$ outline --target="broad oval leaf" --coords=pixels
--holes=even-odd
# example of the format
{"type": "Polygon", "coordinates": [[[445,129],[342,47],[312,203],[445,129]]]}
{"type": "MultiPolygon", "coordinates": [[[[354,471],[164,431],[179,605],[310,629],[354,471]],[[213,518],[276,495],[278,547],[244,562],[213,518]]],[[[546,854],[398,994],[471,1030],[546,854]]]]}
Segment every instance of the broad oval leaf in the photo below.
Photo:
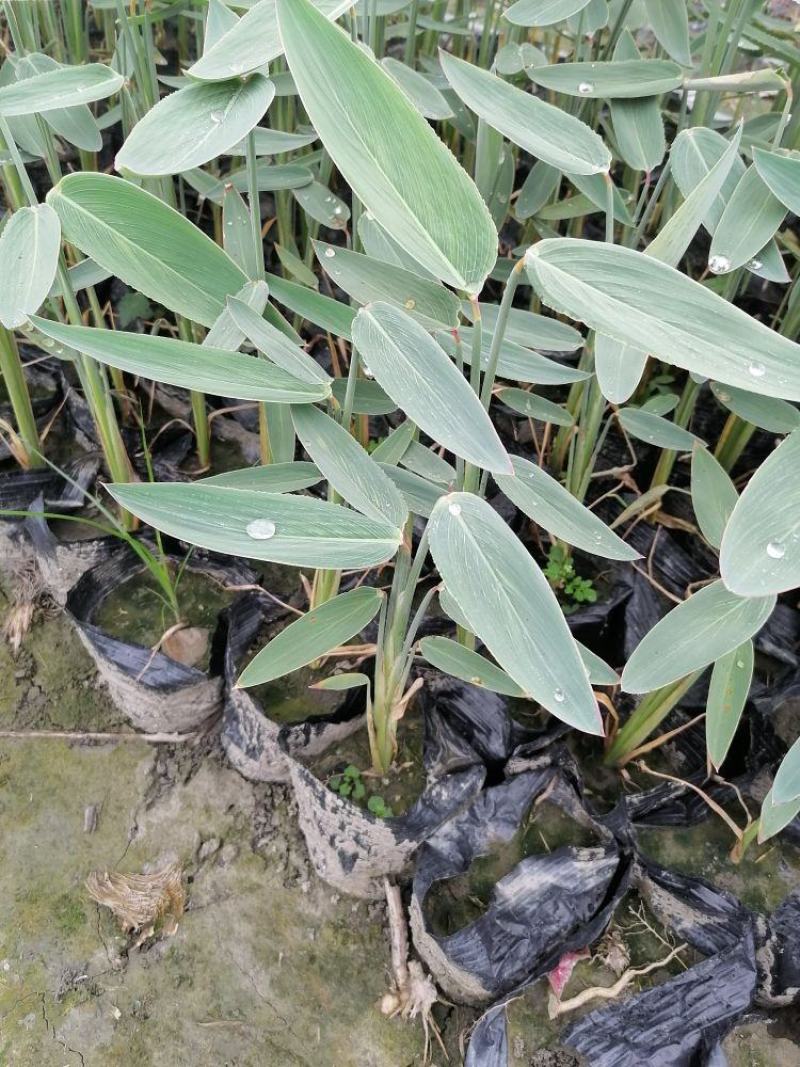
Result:
{"type": "Polygon", "coordinates": [[[647,352],[608,337],[603,334],[597,334],[595,342],[595,371],[599,387],[604,397],[613,404],[622,404],[632,396],[639,384],[645,369],[648,357],[647,352]]]}
{"type": "Polygon", "coordinates": [[[707,666],[733,650],[758,632],[772,613],[777,599],[773,596],[745,598],[732,593],[720,580],[705,587],[674,608],[648,632],[633,652],[623,672],[622,687],[628,693],[646,693],[663,687],[707,666]]]}
{"type": "Polygon", "coordinates": [[[760,176],[778,200],[795,215],[800,214],[800,154],[787,155],[769,151],[755,146],[753,152],[754,162],[760,176]]]}
{"type": "Polygon", "coordinates": [[[65,325],[35,316],[31,319],[38,329],[57,343],[82,352],[107,365],[163,383],[242,400],[257,400],[275,403],[311,403],[330,396],[330,387],[322,383],[314,384],[303,381],[266,361],[242,354],[171,338],[87,327],[65,325]]]}
{"type": "Polygon", "coordinates": [[[61,247],[61,235],[59,218],[46,203],[35,207],[24,207],[10,215],[0,238],[0,322],[9,330],[22,325],[41,305],[47,297],[55,279],[61,247]]]}
{"type": "MultiPolygon", "coordinates": [[[[517,308],[510,308],[503,339],[520,346],[546,352],[563,353],[574,352],[583,345],[583,337],[577,330],[557,319],[517,308]]],[[[480,303],[483,335],[492,336],[496,327],[499,309],[497,304],[480,303]]],[[[465,315],[472,321],[471,307],[467,304],[463,309],[465,315]]]]}
{"type": "Polygon", "coordinates": [[[265,320],[259,313],[237,297],[228,297],[226,307],[234,322],[245,336],[271,361],[286,372],[303,381],[316,384],[321,383],[329,387],[332,383],[332,379],[302,347],[291,340],[280,330],[265,320]]]}
{"type": "Polygon", "coordinates": [[[466,292],[477,293],[496,262],[497,232],[478,190],[414,106],[381,67],[306,0],[277,0],[278,19],[286,56],[304,106],[328,153],[360,200],[383,228],[410,254],[438,278],[466,292]]]}
{"type": "Polygon", "coordinates": [[[718,400],[734,414],[760,428],[776,434],[787,434],[800,427],[800,412],[794,405],[774,397],[765,397],[729,386],[711,383],[711,389],[718,400]]]}
{"type": "Polygon", "coordinates": [[[523,91],[491,73],[441,51],[440,62],[450,84],[466,105],[486,122],[514,143],[539,159],[568,174],[591,174],[609,171],[611,154],[597,134],[577,118],[529,93],[523,91]]]}
{"type": "Polygon", "coordinates": [[[748,640],[715,662],[712,672],[706,708],[706,740],[709,757],[713,766],[718,770],[724,761],[744,710],[752,679],[754,662],[754,652],[752,640],[748,640]]]}
{"type": "Polygon", "coordinates": [[[750,166],[737,184],[724,210],[713,237],[709,254],[709,268],[716,274],[724,274],[743,266],[759,253],[779,228],[786,214],[786,208],[773,194],[764,182],[755,166],[750,166]]]}
{"type": "Polygon", "coordinates": [[[267,274],[266,278],[273,298],[296,314],[319,327],[347,340],[352,340],[351,330],[356,311],[346,304],[312,290],[307,287],[287,280],[272,274],[267,274]]]}
{"type": "Polygon", "coordinates": [[[663,449],[678,451],[691,451],[696,444],[703,444],[694,434],[657,414],[637,408],[625,408],[618,411],[618,419],[627,433],[636,438],[663,449]]]}
{"type": "Polygon", "coordinates": [[[353,340],[371,372],[387,393],[422,430],[457,455],[489,471],[506,472],[511,469],[509,460],[490,418],[475,394],[444,351],[417,322],[404,312],[388,304],[380,302],[359,310],[353,324],[353,340]]]}
{"type": "Polygon", "coordinates": [[[224,472],[198,480],[197,484],[212,485],[274,493],[283,493],[301,490],[319,483],[324,476],[314,464],[302,461],[292,461],[283,463],[273,463],[224,472]]]}
{"type": "Polygon", "coordinates": [[[574,418],[566,408],[534,393],[525,390],[509,387],[503,387],[496,390],[497,397],[514,411],[535,420],[562,426],[573,426],[574,418]]]}
{"type": "Polygon", "coordinates": [[[505,16],[512,24],[522,26],[545,26],[552,25],[578,13],[588,6],[591,0],[517,0],[505,11],[505,16]]]}
{"type": "MultiPolygon", "coordinates": [[[[252,72],[264,66],[282,54],[283,48],[278,28],[275,0],[261,0],[251,6],[244,16],[215,42],[187,71],[190,76],[197,79],[211,81],[225,80],[252,72]]],[[[315,7],[328,18],[335,19],[351,6],[350,0],[315,0],[315,7]]]]}
{"type": "Polygon", "coordinates": [[[297,436],[314,462],[330,484],[345,501],[363,514],[380,521],[389,521],[395,528],[402,529],[408,516],[408,510],[401,494],[384,472],[348,431],[320,409],[310,405],[292,409],[292,418],[297,436]]]}
{"type": "Polygon", "coordinates": [[[428,527],[432,556],[450,594],[470,624],[470,630],[479,636],[498,663],[526,693],[562,721],[590,733],[602,734],[602,721],[577,648],[551,588],[528,552],[487,502],[473,494],[453,493],[441,499],[434,509],[428,527]]]}
{"type": "MultiPolygon", "coordinates": [[[[385,392],[377,381],[360,378],[356,380],[352,398],[352,413],[356,415],[363,414],[376,416],[389,414],[397,410],[398,406],[385,392]]],[[[332,394],[341,407],[344,407],[347,392],[348,380],[344,377],[332,379],[332,394]]]]}
{"type": "Polygon", "coordinates": [[[691,471],[691,494],[694,511],[701,531],[710,544],[719,549],[725,528],[738,499],[737,491],[728,474],[707,448],[696,447],[693,453],[691,471]]]}
{"type": "MultiPolygon", "coordinates": [[[[99,151],[102,147],[102,136],[92,112],[86,103],[73,107],[49,110],[44,113],[44,120],[52,130],[71,144],[86,151],[99,151]]],[[[51,70],[61,69],[61,65],[49,56],[41,53],[31,53],[19,61],[16,66],[16,76],[18,80],[23,80],[51,70]]]]}
{"type": "Polygon", "coordinates": [[[512,459],[514,476],[495,475],[495,479],[502,492],[531,519],[554,536],[594,555],[611,559],[628,561],[640,558],[640,554],[624,542],[600,519],[580,502],[563,486],[539,467],[515,455],[512,459]]]}
{"type": "Polygon", "coordinates": [[[800,429],[789,435],[755,472],[735,506],[722,539],[720,565],[723,580],[730,589],[742,596],[756,597],[768,593],[780,593],[800,586],[800,451],[800,429]]]}
{"type": "Polygon", "coordinates": [[[689,35],[689,21],[686,0],[644,0],[648,21],[656,38],[671,58],[684,67],[692,67],[692,62],[689,35]]]}
{"type": "MultiPolygon", "coordinates": [[[[655,97],[643,97],[639,99],[624,100],[614,99],[610,105],[612,121],[618,150],[624,161],[635,170],[650,172],[663,161],[666,150],[666,141],[659,100],[655,97]]],[[[629,60],[640,61],[641,57],[633,37],[628,30],[623,30],[614,52],[614,61],[629,60]]]]}
{"type": "Polygon", "coordinates": [[[45,113],[49,111],[74,107],[105,98],[119,91],[124,81],[123,77],[109,67],[94,63],[76,66],[60,66],[17,82],[0,87],[0,112],[6,117],[45,113]]]}
{"type": "Polygon", "coordinates": [[[453,117],[453,111],[443,94],[424,75],[397,59],[386,57],[381,61],[381,65],[405,93],[424,117],[434,121],[453,117]]]}
{"type": "Polygon", "coordinates": [[[205,326],[212,326],[224,309],[226,296],[238,292],[249,279],[224,251],[187,219],[156,197],[121,178],[88,172],[67,175],[49,193],[46,199],[60,217],[65,238],[101,266],[151,299],[205,326]]]}
{"type": "Polygon", "coordinates": [[[762,843],[775,835],[787,826],[800,812],[800,797],[783,804],[774,803],[773,793],[770,789],[762,804],[759,822],[758,842],[762,843]]]}
{"type": "Polygon", "coordinates": [[[421,277],[402,267],[378,261],[368,256],[315,240],[314,246],[319,262],[341,289],[362,305],[375,301],[382,301],[406,309],[410,315],[426,324],[456,327],[458,323],[460,304],[455,294],[433,280],[421,277]]]}
{"type": "Polygon", "coordinates": [[[192,544],[220,553],[300,567],[307,566],[333,569],[364,568],[386,562],[394,556],[403,536],[387,522],[379,523],[345,507],[305,496],[254,491],[199,483],[155,483],[113,484],[107,487],[117,502],[154,528],[192,544]]]}
{"type": "Polygon", "coordinates": [[[525,258],[531,281],[546,304],[608,336],[697,374],[765,395],[800,400],[800,347],[671,267],[636,251],[598,242],[558,238],[545,240],[530,248],[525,258]]]}
{"type": "Polygon", "coordinates": [[[257,124],[268,108],[274,96],[274,85],[259,73],[244,81],[238,80],[206,84],[192,84],[165,97],[143,117],[130,133],[116,157],[115,166],[118,171],[127,170],[135,174],[150,176],[176,174],[204,164],[229,150],[257,124]]]}
{"type": "Polygon", "coordinates": [[[371,622],[379,610],[385,594],[376,589],[362,586],[332,598],[288,625],[259,652],[248,665],[237,680],[236,687],[243,688],[262,684],[283,676],[308,664],[347,642],[371,622]]]}
{"type": "Polygon", "coordinates": [[[449,638],[441,636],[424,637],[420,642],[420,651],[423,657],[436,668],[463,681],[512,698],[525,698],[525,692],[508,674],[487,658],[449,638]]]}
{"type": "MultiPolygon", "coordinates": [[[[584,380],[590,377],[590,373],[552,360],[533,350],[504,339],[501,346],[497,369],[498,377],[528,384],[543,385],[561,385],[584,380]]],[[[459,333],[462,342],[461,353],[464,364],[471,365],[473,328],[460,328],[459,333]]],[[[489,362],[492,339],[492,334],[483,329],[481,341],[481,367],[485,370],[489,362]]],[[[455,359],[456,346],[452,333],[439,331],[436,338],[447,353],[455,359]]]]}
{"type": "Polygon", "coordinates": [[[380,467],[401,493],[407,508],[413,514],[428,518],[439,498],[445,494],[447,490],[440,485],[416,473],[393,464],[381,462],[380,467]]]}
{"type": "Polygon", "coordinates": [[[580,62],[562,63],[533,68],[529,72],[529,77],[544,88],[587,99],[597,98],[626,99],[657,95],[679,88],[683,81],[683,70],[670,60],[628,60],[617,62],[580,62]]]}

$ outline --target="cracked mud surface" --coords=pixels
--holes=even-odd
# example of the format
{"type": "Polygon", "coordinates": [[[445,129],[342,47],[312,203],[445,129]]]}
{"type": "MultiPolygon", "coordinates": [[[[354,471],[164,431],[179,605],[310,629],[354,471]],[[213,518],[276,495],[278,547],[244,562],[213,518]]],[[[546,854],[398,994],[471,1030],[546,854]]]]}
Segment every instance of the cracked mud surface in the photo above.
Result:
{"type": "MultiPolygon", "coordinates": [[[[411,1067],[422,1062],[423,1037],[417,1026],[381,1017],[375,1003],[387,987],[389,955],[384,908],[338,896],[311,874],[287,789],[253,786],[228,767],[214,736],[193,749],[132,742],[105,744],[0,739],[0,1063],[5,1067],[161,1067],[266,1067],[411,1067]],[[176,935],[131,950],[110,912],[91,901],[83,885],[88,872],[97,867],[132,872],[180,859],[187,878],[188,905],[176,935]],[[84,831],[85,809],[97,807],[96,831],[84,831]]],[[[93,667],[62,617],[37,622],[16,658],[0,645],[0,729],[128,730],[103,691],[96,686],[93,667]]]]}

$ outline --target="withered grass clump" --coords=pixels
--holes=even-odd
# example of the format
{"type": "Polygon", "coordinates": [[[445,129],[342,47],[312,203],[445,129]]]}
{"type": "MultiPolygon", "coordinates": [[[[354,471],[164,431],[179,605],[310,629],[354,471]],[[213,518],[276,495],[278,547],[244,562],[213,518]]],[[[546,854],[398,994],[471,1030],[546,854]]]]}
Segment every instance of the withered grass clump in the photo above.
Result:
{"type": "Polygon", "coordinates": [[[87,878],[86,887],[93,900],[111,910],[126,934],[138,934],[136,947],[157,932],[171,936],[175,934],[185,906],[185,894],[180,863],[174,862],[153,873],[131,874],[112,871],[94,870],[87,878]]]}

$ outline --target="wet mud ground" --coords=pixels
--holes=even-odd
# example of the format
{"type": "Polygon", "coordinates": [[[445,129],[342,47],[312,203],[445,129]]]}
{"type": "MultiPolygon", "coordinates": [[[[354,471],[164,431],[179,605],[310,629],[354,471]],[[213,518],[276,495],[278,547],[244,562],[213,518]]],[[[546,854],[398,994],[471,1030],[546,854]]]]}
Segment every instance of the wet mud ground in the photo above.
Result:
{"type": "MultiPolygon", "coordinates": [[[[345,898],[320,882],[310,870],[288,788],[252,785],[231,770],[213,732],[197,746],[154,745],[136,741],[106,743],[0,738],[0,1066],[27,1067],[410,1067],[423,1064],[424,1041],[420,1025],[382,1017],[376,1004],[389,985],[389,946],[383,905],[345,898]],[[152,939],[136,950],[109,911],[92,902],[83,883],[94,868],[139,872],[177,859],[184,868],[188,904],[175,936],[152,939]],[[86,808],[96,808],[96,829],[85,830],[86,808]]],[[[94,667],[62,615],[47,613],[38,618],[16,654],[0,643],[0,730],[130,731],[96,678],[94,667]]],[[[669,833],[652,844],[659,861],[685,868],[703,848],[702,873],[768,911],[800,880],[796,855],[777,848],[759,864],[732,870],[724,834],[707,826],[669,833]]],[[[544,981],[509,1005],[510,1060],[522,1067],[573,1067],[580,1061],[557,1045],[559,1026],[547,1019],[544,981]]],[[[793,1017],[741,1026],[725,1043],[731,1067],[786,1067],[800,1063],[800,1023],[793,1017]]],[[[434,1045],[434,1067],[462,1063],[462,1048],[476,1014],[472,1009],[442,1006],[436,1010],[450,1060],[434,1045]]],[[[611,984],[616,977],[599,952],[576,968],[567,996],[590,985],[611,984]]],[[[621,909],[619,937],[631,947],[637,918],[621,909]]],[[[0,590],[0,618],[9,606],[0,590]]]]}

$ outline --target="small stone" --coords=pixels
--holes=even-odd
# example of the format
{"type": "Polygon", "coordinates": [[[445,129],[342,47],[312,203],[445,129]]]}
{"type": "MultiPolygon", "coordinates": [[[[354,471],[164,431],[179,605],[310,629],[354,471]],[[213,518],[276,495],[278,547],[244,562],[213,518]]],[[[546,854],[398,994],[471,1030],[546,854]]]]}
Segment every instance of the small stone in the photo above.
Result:
{"type": "Polygon", "coordinates": [[[206,860],[218,852],[221,846],[221,841],[217,838],[210,838],[202,843],[198,851],[198,860],[202,862],[206,860]]]}

